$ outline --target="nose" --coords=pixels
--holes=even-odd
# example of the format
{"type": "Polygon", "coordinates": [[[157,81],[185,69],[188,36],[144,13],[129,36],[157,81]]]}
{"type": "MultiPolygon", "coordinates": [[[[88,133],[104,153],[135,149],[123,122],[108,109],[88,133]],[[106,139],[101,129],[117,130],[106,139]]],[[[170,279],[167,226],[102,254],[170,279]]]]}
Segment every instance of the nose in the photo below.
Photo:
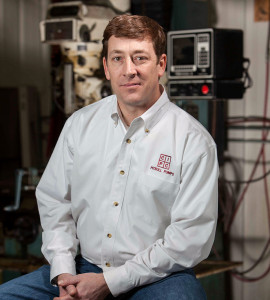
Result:
{"type": "Polygon", "coordinates": [[[130,78],[132,78],[137,74],[136,67],[134,63],[131,58],[129,58],[125,60],[124,65],[124,71],[123,69],[124,76],[126,76],[130,78]]]}

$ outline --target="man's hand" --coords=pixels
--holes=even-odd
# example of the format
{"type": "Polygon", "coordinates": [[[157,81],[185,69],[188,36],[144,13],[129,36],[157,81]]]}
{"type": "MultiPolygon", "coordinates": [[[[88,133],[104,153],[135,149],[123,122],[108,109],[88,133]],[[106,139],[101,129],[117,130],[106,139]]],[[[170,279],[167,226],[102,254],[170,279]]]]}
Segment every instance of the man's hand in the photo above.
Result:
{"type": "MultiPolygon", "coordinates": [[[[73,296],[77,294],[76,287],[73,285],[67,285],[69,286],[64,286],[66,287],[59,286],[59,297],[68,296],[70,297],[65,299],[74,299],[73,296]]],[[[66,280],[73,277],[74,276],[68,273],[62,273],[64,274],[60,274],[57,278],[57,285],[60,280],[66,280]]]]}
{"type": "Polygon", "coordinates": [[[76,295],[77,292],[75,286],[73,285],[68,285],[64,287],[60,286],[59,285],[59,281],[68,280],[68,279],[73,277],[74,276],[68,273],[62,273],[64,274],[60,274],[57,279],[59,288],[59,295],[60,297],[68,295],[72,296],[76,295]]]}
{"type": "Polygon", "coordinates": [[[53,298],[56,300],[72,300],[70,299],[79,300],[103,300],[110,292],[103,275],[104,274],[86,273],[85,274],[81,274],[70,277],[58,278],[58,283],[59,289],[64,289],[67,294],[60,295],[60,297],[53,298]],[[76,291],[75,293],[69,291],[74,290],[70,287],[74,287],[76,291]]]}

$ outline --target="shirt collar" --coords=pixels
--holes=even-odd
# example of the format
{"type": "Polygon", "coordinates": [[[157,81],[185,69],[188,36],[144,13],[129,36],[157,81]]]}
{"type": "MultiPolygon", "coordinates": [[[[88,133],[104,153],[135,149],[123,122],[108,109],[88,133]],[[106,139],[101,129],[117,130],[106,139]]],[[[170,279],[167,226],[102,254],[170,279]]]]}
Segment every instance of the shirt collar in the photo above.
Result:
{"type": "Polygon", "coordinates": [[[111,117],[113,119],[115,126],[115,128],[118,124],[120,116],[119,116],[118,112],[118,108],[117,99],[116,95],[113,95],[114,99],[113,98],[114,102],[113,100],[112,110],[111,117]]]}
{"type": "MultiPolygon", "coordinates": [[[[140,118],[144,121],[145,131],[147,132],[151,130],[159,121],[162,117],[163,115],[166,111],[166,104],[170,102],[169,101],[167,94],[164,87],[162,86],[163,87],[163,91],[161,95],[157,101],[145,112],[138,118],[140,118]]],[[[112,109],[111,117],[114,121],[115,127],[118,125],[120,117],[120,113],[117,102],[117,98],[114,94],[114,101],[112,109]]]]}
{"type": "Polygon", "coordinates": [[[140,116],[143,119],[145,127],[145,131],[148,132],[158,123],[164,114],[167,110],[168,109],[166,104],[169,103],[169,100],[166,92],[164,87],[163,86],[163,91],[159,99],[144,113],[140,116]]]}

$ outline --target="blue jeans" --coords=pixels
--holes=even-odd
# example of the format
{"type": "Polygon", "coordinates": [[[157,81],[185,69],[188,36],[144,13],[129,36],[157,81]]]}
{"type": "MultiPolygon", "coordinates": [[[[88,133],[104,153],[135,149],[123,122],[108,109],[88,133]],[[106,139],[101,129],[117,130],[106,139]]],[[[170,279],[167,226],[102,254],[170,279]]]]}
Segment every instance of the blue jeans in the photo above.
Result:
{"type": "MultiPolygon", "coordinates": [[[[110,294],[105,300],[115,299],[124,300],[125,299],[135,300],[203,300],[207,299],[204,291],[202,287],[191,269],[188,269],[183,271],[175,273],[154,283],[137,288],[125,294],[123,294],[115,298],[110,294]]],[[[46,265],[31,273],[20,277],[19,277],[1,285],[0,286],[0,300],[50,300],[59,295],[58,287],[55,287],[50,284],[50,265],[46,265]]],[[[91,272],[96,273],[101,273],[102,269],[90,263],[80,256],[76,256],[76,269],[78,274],[91,272]]]]}

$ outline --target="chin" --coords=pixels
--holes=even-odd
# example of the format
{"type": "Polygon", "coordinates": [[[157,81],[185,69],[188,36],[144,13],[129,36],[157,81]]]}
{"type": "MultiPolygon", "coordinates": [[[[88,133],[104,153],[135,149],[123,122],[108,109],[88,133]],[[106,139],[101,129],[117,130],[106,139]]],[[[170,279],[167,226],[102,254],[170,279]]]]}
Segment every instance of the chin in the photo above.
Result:
{"type": "Polygon", "coordinates": [[[124,101],[126,103],[137,103],[141,102],[143,97],[142,96],[141,94],[133,93],[135,94],[130,93],[125,95],[124,95],[121,97],[124,101]]]}
{"type": "Polygon", "coordinates": [[[141,98],[139,99],[125,99],[125,103],[132,106],[140,106],[144,103],[141,98]]]}

